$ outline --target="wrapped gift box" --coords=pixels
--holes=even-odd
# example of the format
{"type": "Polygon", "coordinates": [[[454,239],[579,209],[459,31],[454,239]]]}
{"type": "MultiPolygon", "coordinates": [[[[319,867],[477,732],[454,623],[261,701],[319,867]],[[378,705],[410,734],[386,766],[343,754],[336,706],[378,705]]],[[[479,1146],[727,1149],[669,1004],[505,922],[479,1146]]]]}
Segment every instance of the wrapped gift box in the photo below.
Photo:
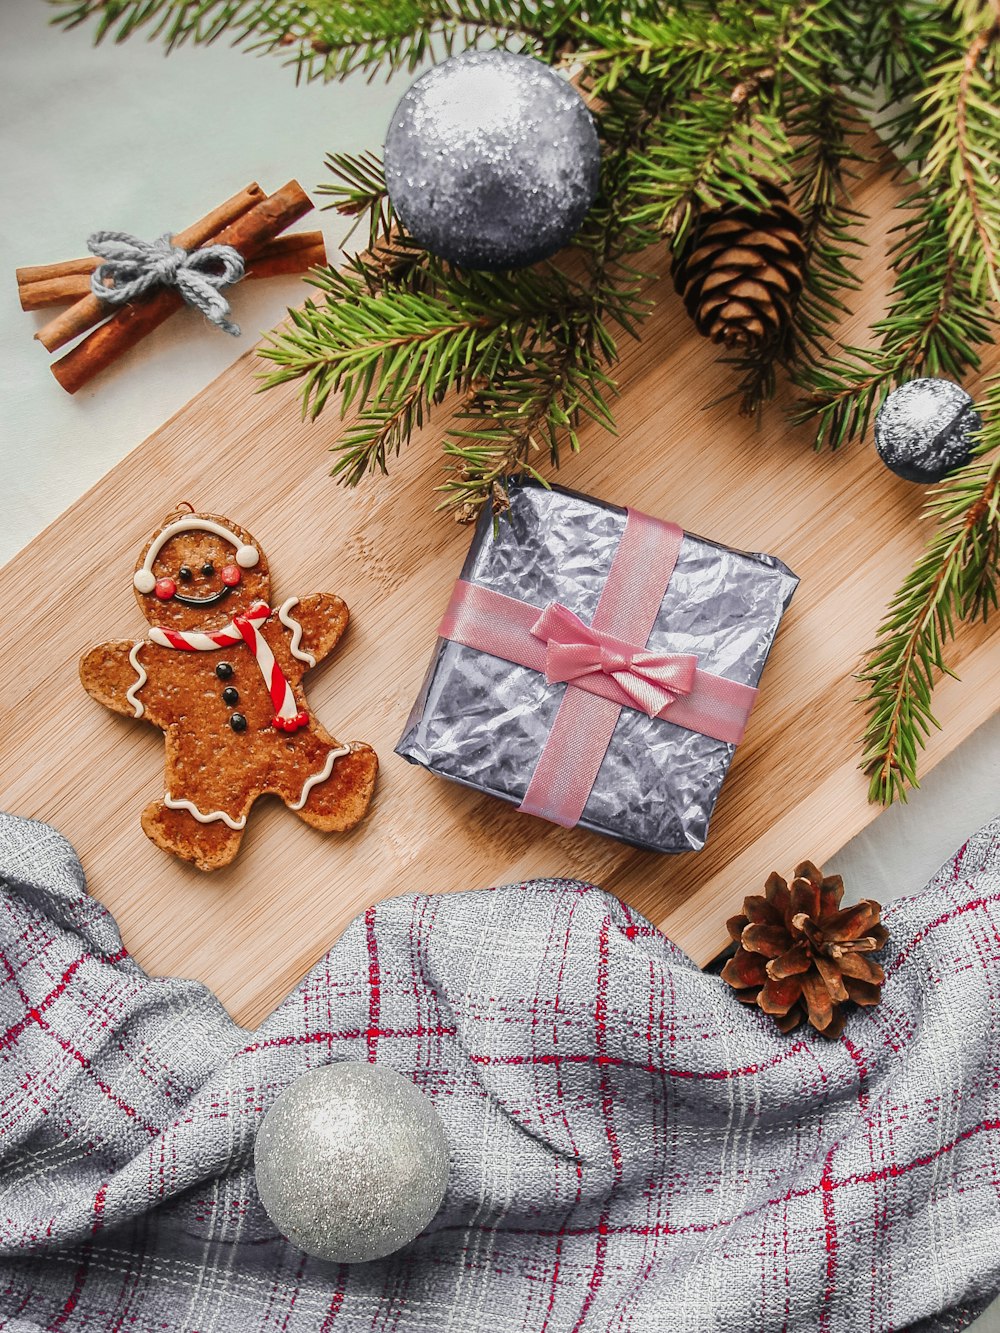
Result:
{"type": "Polygon", "coordinates": [[[511,510],[495,535],[489,513],[482,515],[423,684],[396,752],[444,777],[509,801],[559,823],[583,826],[642,848],[674,853],[703,847],[711,816],[781,619],[798,583],[796,576],[774,556],[740,552],[585,495],[526,482],[511,485],[511,510]]]}

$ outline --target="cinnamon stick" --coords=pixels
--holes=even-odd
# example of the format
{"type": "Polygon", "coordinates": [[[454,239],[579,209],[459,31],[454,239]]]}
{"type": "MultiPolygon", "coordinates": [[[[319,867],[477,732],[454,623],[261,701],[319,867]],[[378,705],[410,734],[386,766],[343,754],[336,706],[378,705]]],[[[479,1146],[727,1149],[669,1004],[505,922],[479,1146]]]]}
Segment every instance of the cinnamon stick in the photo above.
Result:
{"type": "MultiPolygon", "coordinates": [[[[253,182],[190,227],[176,235],[174,239],[178,246],[189,249],[205,245],[221,229],[237,220],[262,202],[266,197],[260,185],[253,182]]],[[[102,321],[108,314],[108,306],[88,291],[88,294],[36,332],[34,336],[50,351],[56,350],[102,321]]]]}
{"type": "Polygon", "coordinates": [[[299,274],[326,264],[327,256],[323,232],[295,233],[286,237],[279,237],[248,257],[245,277],[253,279],[271,277],[288,274],[299,274]],[[285,242],[298,242],[300,237],[309,237],[308,243],[292,245],[285,242]]]}
{"type": "MultiPolygon", "coordinates": [[[[75,393],[161,324],[184,303],[175,288],[166,288],[156,292],[144,301],[122,307],[67,354],[51,365],[52,373],[67,392],[75,393]]],[[[297,181],[293,180],[203,243],[231,245],[243,253],[272,239],[314,206],[297,181]]]]}
{"type": "MultiPolygon", "coordinates": [[[[101,261],[94,256],[19,270],[19,297],[23,311],[32,311],[79,300],[91,292],[91,274],[101,261]],[[23,274],[36,274],[41,276],[22,278],[23,274]]],[[[279,236],[258,250],[246,255],[248,278],[263,278],[302,272],[327,261],[323,233],[318,230],[279,236]]]]}
{"type": "Polygon", "coordinates": [[[91,272],[100,261],[93,255],[77,259],[42,265],[20,267],[15,271],[19,291],[36,283],[91,272]]]}

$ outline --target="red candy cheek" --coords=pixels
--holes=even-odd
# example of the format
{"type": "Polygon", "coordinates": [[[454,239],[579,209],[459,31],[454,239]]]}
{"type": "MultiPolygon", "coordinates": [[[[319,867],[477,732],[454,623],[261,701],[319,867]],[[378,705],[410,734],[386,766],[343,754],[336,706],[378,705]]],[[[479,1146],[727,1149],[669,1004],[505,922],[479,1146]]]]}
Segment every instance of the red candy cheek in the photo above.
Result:
{"type": "Polygon", "coordinates": [[[176,592],[176,584],[174,580],[166,577],[157,580],[154,589],[155,596],[162,601],[170,600],[176,592]]]}
{"type": "Polygon", "coordinates": [[[235,587],[241,582],[242,576],[242,571],[236,564],[227,564],[222,569],[220,573],[220,577],[223,584],[228,587],[235,587]]]}

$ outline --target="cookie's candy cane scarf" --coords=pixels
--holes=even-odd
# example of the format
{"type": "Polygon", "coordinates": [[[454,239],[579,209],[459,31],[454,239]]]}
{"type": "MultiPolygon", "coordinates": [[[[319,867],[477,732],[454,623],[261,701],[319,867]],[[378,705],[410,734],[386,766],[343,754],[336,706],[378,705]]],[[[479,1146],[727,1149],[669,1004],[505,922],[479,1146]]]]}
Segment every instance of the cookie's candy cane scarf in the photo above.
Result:
{"type": "Polygon", "coordinates": [[[267,687],[275,710],[272,725],[285,732],[293,732],[308,724],[308,713],[297,711],[291,688],[260,629],[273,612],[265,602],[257,602],[250,607],[246,615],[236,616],[222,628],[213,632],[193,631],[177,631],[163,627],[153,627],[149,633],[149,639],[160,646],[189,651],[208,651],[231,646],[244,642],[251,651],[267,687]]]}

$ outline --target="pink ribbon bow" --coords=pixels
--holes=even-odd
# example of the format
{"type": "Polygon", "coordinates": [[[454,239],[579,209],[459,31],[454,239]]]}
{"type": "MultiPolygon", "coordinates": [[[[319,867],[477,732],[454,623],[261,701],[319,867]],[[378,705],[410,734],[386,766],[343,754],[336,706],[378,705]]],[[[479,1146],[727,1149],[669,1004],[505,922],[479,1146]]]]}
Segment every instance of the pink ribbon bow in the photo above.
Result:
{"type": "Polygon", "coordinates": [[[531,628],[531,633],[546,643],[545,674],[549,683],[576,681],[585,676],[601,673],[613,679],[635,705],[650,717],[655,717],[680,696],[690,694],[694,685],[697,657],[686,654],[656,654],[593,629],[561,603],[551,602],[531,628]]]}

